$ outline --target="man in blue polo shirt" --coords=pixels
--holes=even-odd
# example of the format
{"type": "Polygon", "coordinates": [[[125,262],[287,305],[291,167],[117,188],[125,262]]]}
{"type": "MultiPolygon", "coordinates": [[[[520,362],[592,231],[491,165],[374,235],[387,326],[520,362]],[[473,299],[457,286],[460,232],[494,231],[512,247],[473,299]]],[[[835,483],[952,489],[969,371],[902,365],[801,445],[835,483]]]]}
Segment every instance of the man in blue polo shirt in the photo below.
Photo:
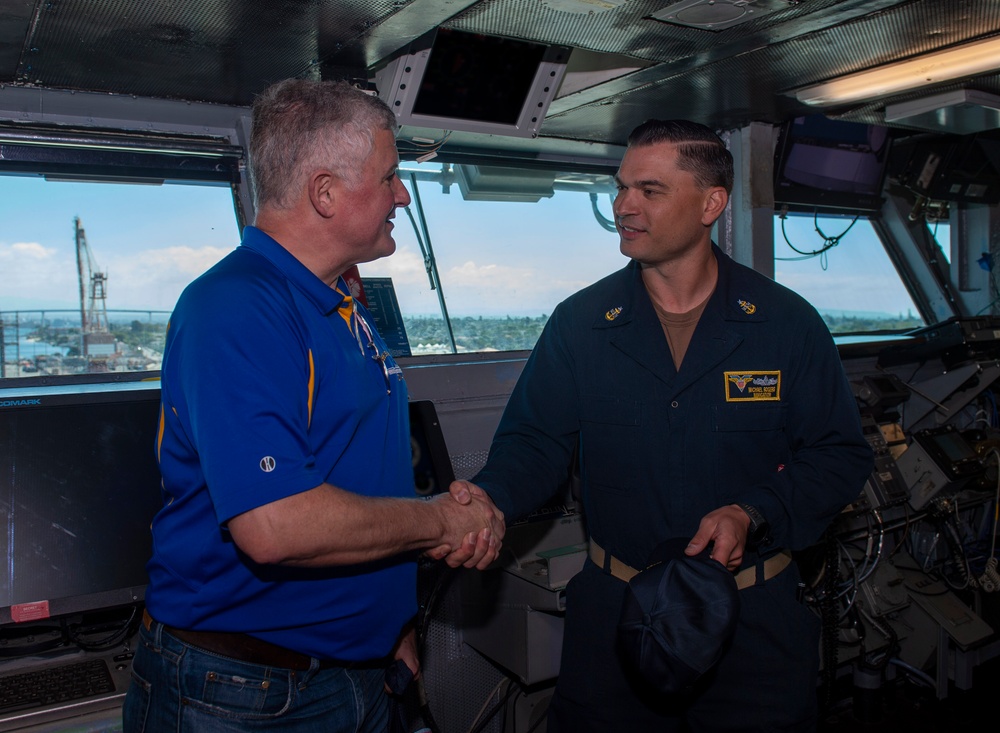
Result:
{"type": "Polygon", "coordinates": [[[281,730],[286,731],[384,731],[388,722],[383,672],[395,657],[419,673],[411,621],[416,612],[416,557],[421,551],[454,567],[484,568],[497,557],[504,531],[503,516],[479,488],[464,485],[427,501],[414,498],[405,381],[365,308],[352,298],[341,274],[353,265],[392,254],[393,212],[411,200],[397,175],[396,120],[384,103],[343,83],[288,80],[265,90],[254,103],[249,165],[257,214],[238,248],[185,289],[170,319],[162,369],[162,400],[157,452],[163,478],[164,508],[155,516],[145,615],[123,715],[125,731],[281,730]]]}

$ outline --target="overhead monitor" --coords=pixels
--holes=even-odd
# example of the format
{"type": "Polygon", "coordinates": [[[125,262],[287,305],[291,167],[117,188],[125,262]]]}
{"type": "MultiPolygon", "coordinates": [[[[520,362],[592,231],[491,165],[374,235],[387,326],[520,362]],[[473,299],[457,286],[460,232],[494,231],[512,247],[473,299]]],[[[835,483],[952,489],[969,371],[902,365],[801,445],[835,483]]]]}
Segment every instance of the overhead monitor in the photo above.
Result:
{"type": "Polygon", "coordinates": [[[516,137],[536,137],[548,108],[559,89],[570,53],[567,48],[441,28],[434,35],[418,40],[406,54],[395,59],[376,73],[375,81],[379,96],[393,109],[401,126],[444,131],[454,131],[516,137]]]}
{"type": "Polygon", "coordinates": [[[990,205],[1000,203],[1000,130],[966,135],[915,135],[896,142],[889,166],[889,177],[913,193],[931,200],[990,205]]]}
{"type": "Polygon", "coordinates": [[[86,391],[67,391],[53,386],[0,390],[0,508],[5,518],[0,537],[4,551],[4,571],[0,575],[0,625],[36,622],[55,617],[132,604],[143,600],[147,581],[145,566],[151,551],[150,521],[161,504],[160,476],[154,450],[159,408],[159,383],[138,381],[117,384],[87,385],[86,391]]]}
{"type": "Polygon", "coordinates": [[[883,189],[891,142],[888,129],[880,126],[828,119],[821,114],[794,118],[782,128],[776,151],[775,165],[774,194],[776,208],[802,213],[874,213],[881,209],[883,202],[883,189]]]}

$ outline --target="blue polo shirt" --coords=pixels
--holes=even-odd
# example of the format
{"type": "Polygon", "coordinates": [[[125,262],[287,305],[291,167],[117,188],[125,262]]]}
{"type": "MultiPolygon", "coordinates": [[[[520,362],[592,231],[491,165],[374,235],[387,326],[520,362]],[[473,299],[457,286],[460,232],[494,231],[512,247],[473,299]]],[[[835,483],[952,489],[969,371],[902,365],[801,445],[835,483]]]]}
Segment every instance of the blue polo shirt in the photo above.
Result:
{"type": "MultiPolygon", "coordinates": [[[[153,548],[145,603],[153,617],[170,626],[197,630],[240,631],[315,657],[357,660],[381,657],[390,651],[404,623],[416,613],[416,562],[412,556],[362,565],[316,569],[259,566],[239,552],[225,526],[230,517],[326,483],[367,496],[414,496],[406,388],[399,368],[389,356],[383,365],[372,355],[389,351],[374,329],[355,328],[338,309],[345,297],[316,277],[274,240],[254,227],[246,227],[241,245],[184,290],[170,319],[162,367],[162,414],[157,449],[163,481],[164,507],[152,522],[153,548]]],[[[357,303],[358,315],[372,325],[371,315],[357,303]]]]}

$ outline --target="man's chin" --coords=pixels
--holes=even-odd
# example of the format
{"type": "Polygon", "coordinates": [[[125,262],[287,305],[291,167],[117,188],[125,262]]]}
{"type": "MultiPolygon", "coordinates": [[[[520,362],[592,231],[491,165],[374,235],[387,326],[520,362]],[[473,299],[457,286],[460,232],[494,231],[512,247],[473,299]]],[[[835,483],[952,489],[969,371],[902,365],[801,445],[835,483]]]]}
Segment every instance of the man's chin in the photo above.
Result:
{"type": "Polygon", "coordinates": [[[370,250],[371,254],[369,261],[380,259],[391,255],[395,252],[397,247],[394,239],[390,236],[384,236],[378,240],[370,250]]]}
{"type": "Polygon", "coordinates": [[[641,252],[641,248],[634,242],[623,239],[621,238],[619,248],[621,254],[634,260],[641,252]]]}

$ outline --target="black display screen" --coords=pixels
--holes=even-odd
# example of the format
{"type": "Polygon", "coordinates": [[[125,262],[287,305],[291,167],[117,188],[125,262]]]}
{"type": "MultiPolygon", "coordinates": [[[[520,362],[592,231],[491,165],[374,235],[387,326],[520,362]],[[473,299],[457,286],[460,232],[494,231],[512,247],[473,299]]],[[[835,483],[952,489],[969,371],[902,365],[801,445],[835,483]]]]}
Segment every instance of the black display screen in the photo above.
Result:
{"type": "Polygon", "coordinates": [[[883,201],[882,192],[891,143],[888,129],[883,127],[829,119],[820,114],[796,118],[784,126],[776,153],[774,191],[776,208],[786,207],[792,212],[809,213],[815,211],[837,213],[844,209],[852,213],[879,211],[883,201]]]}
{"type": "Polygon", "coordinates": [[[940,454],[944,456],[953,464],[968,460],[973,460],[977,457],[975,452],[963,437],[957,432],[938,433],[932,437],[935,444],[940,449],[940,454]]]}
{"type": "Polygon", "coordinates": [[[434,43],[413,108],[413,114],[514,125],[520,116],[536,73],[545,53],[546,45],[440,29],[434,43]]]}
{"type": "Polygon", "coordinates": [[[159,409],[159,390],[146,388],[94,393],[9,395],[0,392],[0,507],[5,518],[0,537],[4,550],[4,571],[0,576],[0,623],[30,620],[141,601],[147,581],[145,566],[151,551],[150,521],[161,504],[160,477],[154,451],[159,409]]]}

